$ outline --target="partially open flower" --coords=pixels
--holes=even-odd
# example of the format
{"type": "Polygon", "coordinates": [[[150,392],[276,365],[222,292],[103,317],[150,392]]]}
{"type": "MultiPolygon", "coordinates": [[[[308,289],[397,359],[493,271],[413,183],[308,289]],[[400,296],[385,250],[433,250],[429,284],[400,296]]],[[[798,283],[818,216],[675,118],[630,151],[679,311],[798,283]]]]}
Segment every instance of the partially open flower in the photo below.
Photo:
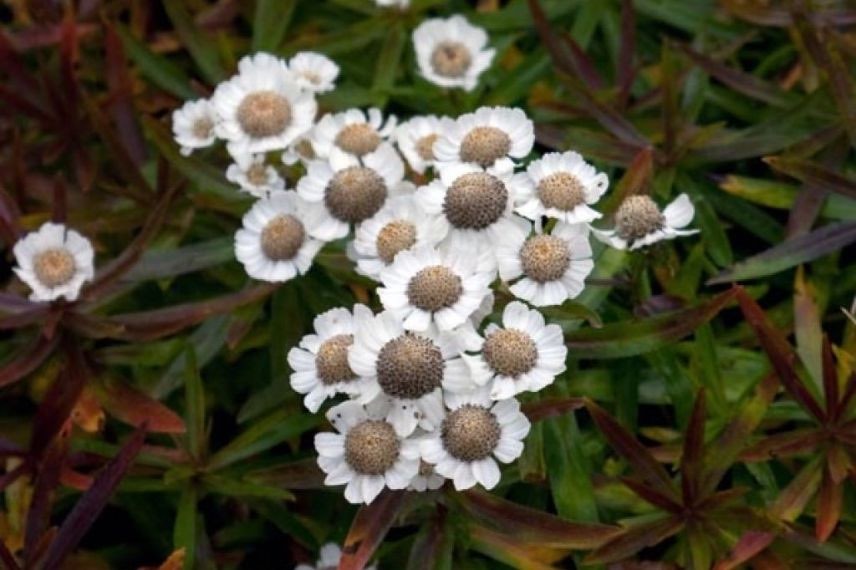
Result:
{"type": "Polygon", "coordinates": [[[94,277],[94,251],[88,239],[62,224],[46,222],[36,231],[28,234],[14,245],[13,251],[18,265],[13,269],[18,277],[31,288],[30,300],[35,301],[52,301],[62,297],[71,302],[78,298],[82,285],[94,277]]]}
{"type": "Polygon", "coordinates": [[[454,124],[453,120],[447,117],[417,116],[400,125],[396,131],[396,139],[398,147],[413,170],[421,175],[427,168],[435,164],[436,158],[433,149],[434,144],[442,134],[454,124]]]}
{"type": "Polygon", "coordinates": [[[235,234],[235,251],[237,259],[243,264],[248,275],[257,279],[272,282],[284,282],[308,271],[316,254],[324,244],[310,236],[315,228],[311,219],[305,215],[306,206],[294,191],[276,191],[270,193],[268,197],[258,200],[243,218],[243,227],[235,234]]]}
{"type": "Polygon", "coordinates": [[[605,173],[599,173],[576,152],[570,151],[563,153],[549,153],[529,164],[527,171],[529,182],[521,196],[516,212],[532,220],[540,220],[542,216],[554,218],[567,223],[589,223],[601,217],[600,213],[589,207],[598,201],[608,188],[608,179],[605,173]]]}
{"type": "Polygon", "coordinates": [[[216,131],[217,115],[211,102],[205,99],[186,102],[182,107],[172,112],[172,127],[175,140],[181,147],[180,151],[182,155],[187,156],[195,149],[211,146],[216,140],[216,131]]]}
{"type": "Polygon", "coordinates": [[[357,227],[353,246],[356,259],[358,272],[379,281],[381,271],[392,263],[399,252],[438,244],[445,236],[445,227],[437,216],[428,215],[418,206],[413,195],[408,194],[390,199],[385,207],[374,216],[363,222],[357,227]]]}
{"type": "Polygon", "coordinates": [[[513,398],[496,402],[492,402],[486,389],[482,388],[468,393],[446,395],[447,413],[439,428],[424,438],[421,443],[422,460],[433,465],[437,473],[453,480],[456,491],[473,487],[477,483],[490,490],[499,483],[501,475],[495,459],[507,464],[519,457],[523,450],[523,441],[530,429],[530,422],[520,410],[519,402],[513,398]]]}
{"type": "Polygon", "coordinates": [[[328,161],[319,160],[310,163],[307,173],[298,183],[297,191],[306,201],[315,204],[311,209],[312,218],[318,220],[317,237],[327,241],[347,236],[351,224],[358,224],[377,214],[385,204],[388,198],[400,191],[404,173],[403,163],[393,148],[387,144],[379,147],[376,151],[364,156],[361,162],[355,158],[342,155],[328,161]]]}
{"type": "Polygon", "coordinates": [[[484,30],[469,23],[463,16],[456,15],[446,19],[429,19],[421,23],[413,32],[413,41],[420,73],[430,82],[443,87],[462,88],[469,92],[475,88],[482,73],[490,66],[495,54],[495,49],[487,48],[488,36],[484,30]]]}
{"type": "Polygon", "coordinates": [[[373,407],[366,407],[355,401],[348,401],[331,408],[327,414],[327,418],[339,433],[320,433],[315,436],[315,446],[319,454],[318,461],[319,467],[327,474],[325,485],[345,485],[345,499],[352,503],[371,503],[384,488],[405,489],[419,470],[419,446],[417,441],[399,435],[390,423],[383,419],[383,410],[378,411],[373,407]]]}
{"type": "Polygon", "coordinates": [[[694,217],[694,208],[687,194],[681,194],[661,212],[656,203],[648,195],[635,195],[627,197],[615,213],[615,227],[611,230],[593,230],[597,238],[615,248],[634,250],[664,240],[694,234],[699,230],[684,230],[694,217]]]}
{"type": "Polygon", "coordinates": [[[389,116],[385,121],[379,109],[371,108],[365,113],[359,109],[350,109],[340,113],[324,115],[312,131],[312,144],[317,157],[336,159],[336,155],[340,154],[350,157],[361,159],[375,152],[382,146],[389,146],[387,140],[395,131],[397,121],[394,116],[389,116]]]}
{"type": "Polygon", "coordinates": [[[424,331],[435,324],[441,331],[450,331],[467,322],[490,292],[489,287],[495,276],[493,271],[484,269],[485,263],[480,264],[464,254],[447,250],[443,252],[429,246],[400,253],[391,265],[382,271],[381,278],[384,287],[378,288],[377,292],[384,307],[402,320],[403,327],[408,330],[424,331]]]}
{"type": "Polygon", "coordinates": [[[509,288],[514,295],[537,306],[558,305],[579,295],[584,288],[585,279],[593,269],[592,251],[588,239],[588,230],[585,226],[557,223],[550,234],[536,234],[526,237],[508,236],[497,242],[497,258],[500,277],[507,282],[517,281],[509,288]]]}
{"type": "Polygon", "coordinates": [[[420,492],[438,490],[444,485],[446,478],[436,472],[434,466],[420,459],[420,465],[418,474],[414,477],[409,486],[408,490],[420,492]]]}
{"type": "Polygon", "coordinates": [[[288,362],[293,372],[290,378],[292,388],[298,393],[305,394],[304,404],[310,412],[317,412],[324,400],[340,393],[357,396],[362,392],[366,382],[351,370],[348,360],[348,353],[354,339],[353,318],[348,309],[336,308],[317,316],[314,321],[315,334],[306,335],[300,342],[299,347],[293,347],[288,354],[288,362]]]}
{"type": "Polygon", "coordinates": [[[217,135],[227,141],[227,148],[233,157],[275,150],[282,150],[312,127],[317,108],[313,93],[299,87],[283,61],[268,54],[259,53],[243,58],[239,63],[239,73],[217,87],[211,101],[219,118],[216,129],[217,135]]]}
{"type": "Polygon", "coordinates": [[[348,355],[351,369],[359,375],[372,380],[360,396],[360,401],[368,403],[378,400],[391,402],[386,420],[392,423],[399,434],[408,436],[418,426],[429,431],[439,424],[443,414],[442,385],[448,381],[458,385],[467,381],[469,370],[460,358],[462,348],[457,337],[453,333],[439,332],[433,329],[418,333],[406,331],[397,317],[387,310],[375,317],[366,306],[358,305],[354,308],[355,341],[348,355]]]}
{"type": "Polygon", "coordinates": [[[516,301],[508,304],[504,309],[501,328],[493,324],[488,325],[480,354],[462,356],[471,368],[473,383],[490,388],[490,397],[495,400],[506,399],[525,391],[538,391],[551,384],[556,376],[564,372],[567,352],[561,327],[554,324],[547,325],[541,312],[529,309],[522,303],[516,301]]]}
{"type": "Polygon", "coordinates": [[[231,182],[238,185],[244,191],[258,197],[263,197],[269,192],[285,189],[285,182],[273,166],[266,164],[264,154],[254,156],[240,157],[226,169],[226,178],[231,182]]]}
{"type": "Polygon", "coordinates": [[[521,109],[501,107],[481,107],[474,112],[462,115],[443,131],[443,135],[436,141],[433,148],[437,161],[475,164],[483,168],[499,167],[501,161],[508,159],[521,159],[528,155],[534,144],[534,126],[532,122],[521,109]]]}
{"type": "Polygon", "coordinates": [[[339,66],[329,58],[320,53],[312,52],[299,52],[288,61],[288,68],[300,87],[316,93],[328,92],[335,89],[335,82],[339,72],[339,66]]]}

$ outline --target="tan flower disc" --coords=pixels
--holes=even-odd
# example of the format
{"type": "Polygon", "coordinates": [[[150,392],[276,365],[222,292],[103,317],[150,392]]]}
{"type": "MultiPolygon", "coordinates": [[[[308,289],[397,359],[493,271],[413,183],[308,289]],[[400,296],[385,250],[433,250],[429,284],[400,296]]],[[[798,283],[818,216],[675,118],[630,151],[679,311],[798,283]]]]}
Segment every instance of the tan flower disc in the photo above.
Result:
{"type": "Polygon", "coordinates": [[[524,274],[531,279],[540,283],[557,280],[561,278],[567,270],[570,264],[571,254],[566,242],[557,237],[548,235],[536,235],[527,239],[520,251],[520,259],[524,274]]]}
{"type": "Polygon", "coordinates": [[[430,339],[408,332],[386,343],[380,350],[377,362],[377,379],[384,393],[395,398],[408,399],[417,399],[439,388],[443,379],[444,363],[441,351],[430,339]]]}
{"type": "Polygon", "coordinates": [[[214,126],[213,121],[207,117],[201,117],[194,122],[192,126],[192,132],[195,138],[206,139],[210,136],[214,126]]]}
{"type": "Polygon", "coordinates": [[[270,221],[263,230],[261,234],[261,248],[266,257],[274,261],[283,261],[292,259],[297,253],[304,242],[306,236],[303,224],[293,215],[288,214],[278,216],[270,221]]]}
{"type": "Polygon", "coordinates": [[[447,267],[439,265],[433,265],[425,268],[416,273],[408,283],[407,292],[408,299],[411,304],[425,311],[434,312],[453,305],[460,299],[463,289],[460,277],[447,267]]]}
{"type": "Polygon", "coordinates": [[[490,174],[483,172],[473,172],[461,176],[456,179],[448,190],[444,199],[443,210],[446,217],[453,226],[460,229],[467,229],[480,230],[488,227],[501,218],[505,211],[508,200],[508,191],[503,181],[490,174]]]}
{"type": "Polygon", "coordinates": [[[332,215],[341,221],[352,223],[358,223],[373,216],[383,205],[387,196],[387,189],[383,178],[371,168],[356,166],[352,166],[337,172],[330,181],[325,192],[325,204],[332,215]]]}
{"type": "Polygon", "coordinates": [[[478,406],[467,404],[448,414],[441,426],[441,438],[444,447],[449,454],[459,460],[469,462],[477,461],[487,458],[497,446],[501,435],[501,428],[496,418],[488,409],[478,406]]]}
{"type": "Polygon", "coordinates": [[[619,237],[627,241],[635,241],[663,227],[665,223],[665,218],[654,201],[648,195],[635,195],[627,197],[615,213],[616,232],[619,237]]]}
{"type": "Polygon", "coordinates": [[[58,287],[67,283],[73,278],[76,269],[76,265],[74,257],[68,250],[61,248],[55,248],[46,250],[36,255],[33,264],[34,271],[36,276],[43,285],[50,288],[58,287]]]}
{"type": "Polygon", "coordinates": [[[355,155],[361,157],[372,152],[377,149],[381,142],[381,138],[377,131],[369,123],[354,123],[345,126],[336,136],[335,143],[338,147],[347,152],[355,155]]]}
{"type": "Polygon", "coordinates": [[[422,160],[428,161],[432,161],[436,159],[433,150],[433,146],[439,135],[435,133],[432,133],[417,140],[415,144],[416,151],[422,160]]]}
{"type": "Polygon", "coordinates": [[[417,236],[416,228],[414,224],[405,220],[393,220],[384,226],[378,233],[376,240],[376,245],[379,257],[387,264],[391,263],[394,259],[397,253],[409,249],[415,244],[417,236]]]}
{"type": "Polygon", "coordinates": [[[483,345],[483,357],[491,369],[498,374],[515,378],[532,370],[537,362],[538,354],[536,344],[529,335],[519,329],[499,329],[488,336],[483,345]]]}
{"type": "Polygon", "coordinates": [[[317,373],[322,382],[327,385],[350,381],[356,378],[348,362],[348,349],[353,343],[353,334],[340,334],[329,338],[320,345],[315,360],[317,373]]]}
{"type": "Polygon", "coordinates": [[[483,167],[491,166],[497,160],[507,155],[511,146],[511,141],[508,135],[499,128],[487,126],[480,126],[472,129],[462,140],[460,148],[460,156],[463,162],[476,163],[483,167]]]}
{"type": "Polygon", "coordinates": [[[247,170],[246,173],[247,180],[252,184],[256,186],[261,186],[267,183],[267,166],[262,162],[253,162],[247,170]]]}
{"type": "Polygon", "coordinates": [[[289,101],[283,96],[273,91],[265,90],[251,93],[244,97],[237,109],[236,119],[244,132],[255,138],[263,138],[281,134],[290,125],[292,117],[292,110],[289,101]]]}
{"type": "Polygon", "coordinates": [[[377,420],[366,420],[352,428],[345,437],[345,459],[349,466],[356,472],[363,475],[382,475],[392,467],[398,458],[400,450],[400,442],[392,426],[388,422],[377,420]]]}
{"type": "Polygon", "coordinates": [[[584,187],[577,177],[567,172],[556,172],[542,179],[538,184],[537,191],[539,199],[546,207],[568,212],[585,202],[585,192],[584,187]]]}
{"type": "Polygon", "coordinates": [[[461,77],[466,74],[472,63],[472,55],[468,47],[461,42],[451,41],[443,41],[436,46],[431,57],[431,65],[435,73],[444,77],[457,78],[461,77]]]}

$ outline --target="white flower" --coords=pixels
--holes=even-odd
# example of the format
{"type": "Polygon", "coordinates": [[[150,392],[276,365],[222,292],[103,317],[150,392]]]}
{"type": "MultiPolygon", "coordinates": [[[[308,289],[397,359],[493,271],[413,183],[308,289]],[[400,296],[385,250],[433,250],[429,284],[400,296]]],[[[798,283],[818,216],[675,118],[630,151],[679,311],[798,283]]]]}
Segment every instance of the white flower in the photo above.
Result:
{"type": "Polygon", "coordinates": [[[523,303],[515,301],[505,306],[501,328],[494,324],[488,325],[480,354],[462,356],[471,368],[473,382],[481,386],[489,385],[491,398],[495,400],[507,399],[525,391],[538,391],[551,384],[556,376],[564,372],[567,352],[561,327],[554,324],[547,325],[541,312],[527,308],[523,303]]]}
{"type": "Polygon", "coordinates": [[[258,200],[244,216],[242,221],[243,227],[235,233],[235,253],[238,260],[243,264],[248,275],[256,279],[272,282],[284,282],[308,271],[316,254],[324,246],[322,242],[311,237],[314,228],[312,220],[305,214],[306,206],[294,191],[274,191],[265,198],[258,200]]]}
{"type": "Polygon", "coordinates": [[[379,281],[381,271],[390,264],[399,252],[439,243],[445,236],[445,227],[437,216],[428,215],[418,206],[413,195],[409,194],[390,199],[384,207],[375,215],[357,226],[353,246],[358,272],[379,281]]]}
{"type": "Polygon", "coordinates": [[[79,233],[61,224],[46,222],[36,232],[31,232],[15,243],[13,251],[17,264],[13,272],[32,289],[29,299],[33,301],[52,301],[62,297],[71,302],[78,298],[82,285],[94,277],[94,252],[90,241],[79,233]]]}
{"type": "Polygon", "coordinates": [[[537,234],[527,237],[509,235],[501,238],[497,245],[497,256],[500,278],[508,283],[523,277],[510,287],[511,292],[516,296],[538,306],[558,305],[579,295],[584,288],[584,281],[593,269],[592,251],[588,238],[588,228],[582,224],[571,225],[558,222],[550,234],[537,234]]]}
{"type": "Polygon", "coordinates": [[[422,460],[434,465],[436,473],[453,480],[456,491],[473,487],[477,483],[490,490],[499,483],[501,475],[495,459],[507,464],[519,457],[524,449],[523,441],[530,429],[530,422],[520,410],[520,403],[514,398],[492,402],[486,388],[481,388],[467,393],[446,395],[446,403],[449,409],[439,428],[424,438],[421,443],[422,460]]]}
{"type": "Polygon", "coordinates": [[[647,195],[635,195],[627,197],[615,213],[615,228],[611,230],[592,230],[597,238],[615,248],[635,250],[660,241],[677,237],[695,234],[699,230],[682,230],[693,220],[694,208],[687,194],[681,194],[661,212],[656,203],[647,195]]]}
{"type": "Polygon", "coordinates": [[[300,88],[283,61],[268,54],[259,53],[243,58],[239,63],[239,73],[217,87],[211,100],[219,119],[216,128],[217,135],[228,142],[227,147],[233,157],[275,150],[282,150],[312,127],[317,108],[313,93],[300,88]]]}
{"type": "Polygon", "coordinates": [[[438,162],[459,162],[479,165],[484,168],[495,167],[502,161],[509,158],[520,159],[526,157],[534,146],[534,124],[520,108],[494,107],[481,107],[474,112],[461,115],[445,130],[432,147],[438,162]]]}
{"type": "Polygon", "coordinates": [[[358,377],[351,369],[348,363],[348,352],[354,338],[353,317],[348,309],[336,308],[317,316],[313,321],[315,333],[303,337],[298,347],[293,347],[288,354],[288,362],[293,371],[290,381],[292,387],[297,393],[305,394],[304,404],[309,411],[316,413],[324,400],[340,393],[356,396],[362,393],[366,381],[358,377]]]}
{"type": "Polygon", "coordinates": [[[375,0],[377,5],[381,7],[397,7],[403,9],[408,7],[410,3],[410,0],[375,0]]]}
{"type": "Polygon", "coordinates": [[[175,140],[180,146],[181,155],[187,156],[191,154],[194,149],[208,147],[216,141],[216,130],[217,116],[210,101],[203,99],[188,101],[181,107],[172,112],[172,127],[175,140]]]}
{"type": "Polygon", "coordinates": [[[437,215],[447,224],[450,247],[475,255],[482,250],[493,251],[495,243],[503,237],[517,236],[523,238],[529,231],[530,223],[512,213],[512,206],[523,185],[522,178],[525,174],[514,175],[511,161],[504,161],[496,168],[484,170],[473,164],[454,163],[441,165],[439,169],[439,178],[416,192],[417,200],[427,213],[437,215]]]}
{"type": "Polygon", "coordinates": [[[319,53],[313,52],[299,52],[288,61],[288,68],[300,87],[316,93],[321,93],[333,90],[340,71],[338,65],[329,58],[319,53]]]}
{"type": "Polygon", "coordinates": [[[413,170],[422,175],[428,167],[434,165],[436,159],[433,149],[435,141],[448,129],[455,123],[453,119],[446,117],[430,116],[417,116],[402,124],[397,128],[395,137],[398,147],[413,170]]]}
{"type": "Polygon", "coordinates": [[[422,492],[432,490],[436,490],[440,488],[444,485],[446,478],[436,472],[431,464],[421,460],[418,474],[412,480],[407,490],[422,492]]]}
{"type": "Polygon", "coordinates": [[[404,251],[397,255],[392,263],[381,272],[381,281],[384,286],[377,289],[377,293],[384,307],[401,319],[404,329],[414,331],[425,331],[434,324],[440,331],[450,331],[468,322],[469,318],[477,311],[490,292],[489,287],[495,276],[495,272],[483,270],[484,264],[475,263],[469,256],[449,251],[442,252],[432,247],[428,246],[413,250],[404,251]]]}
{"type": "Polygon", "coordinates": [[[313,161],[309,164],[306,175],[298,181],[297,191],[306,201],[312,203],[311,215],[318,223],[315,236],[328,242],[348,235],[350,224],[358,224],[374,216],[386,203],[387,198],[401,192],[404,173],[403,162],[391,145],[382,145],[373,152],[364,156],[361,164],[358,159],[342,154],[328,161],[320,160],[313,161]]]}
{"type": "Polygon", "coordinates": [[[318,158],[312,146],[311,137],[312,129],[300,137],[288,146],[281,156],[281,160],[285,165],[290,166],[300,162],[305,165],[318,158]]]}
{"type": "Polygon", "coordinates": [[[413,42],[420,73],[430,82],[443,87],[462,88],[469,92],[476,87],[480,76],[490,66],[495,54],[495,49],[487,48],[488,36],[483,29],[472,25],[462,16],[456,15],[446,19],[428,19],[421,24],[413,31],[413,42]]]}
{"type": "Polygon", "coordinates": [[[371,503],[384,488],[405,489],[419,470],[419,446],[418,441],[398,435],[391,424],[383,419],[383,410],[375,406],[367,407],[355,401],[348,401],[331,408],[325,415],[339,433],[324,432],[315,435],[315,446],[319,455],[318,460],[319,467],[326,473],[325,485],[345,485],[345,499],[352,503],[371,503]]]}
{"type": "Polygon", "coordinates": [[[366,115],[361,109],[350,109],[340,113],[328,114],[321,118],[312,131],[312,144],[317,157],[335,159],[339,154],[360,159],[376,151],[381,147],[388,145],[387,140],[395,131],[397,120],[394,116],[389,116],[385,121],[380,110],[376,108],[369,108],[366,115]]]}
{"type": "Polygon", "coordinates": [[[354,307],[354,343],[349,352],[349,363],[354,373],[371,380],[359,399],[363,402],[388,401],[390,405],[386,419],[393,424],[400,435],[410,435],[417,426],[430,431],[442,420],[443,412],[442,386],[447,383],[458,385],[467,382],[469,375],[468,367],[459,357],[462,350],[458,339],[453,333],[439,332],[434,329],[419,333],[406,331],[397,317],[387,310],[375,316],[366,306],[358,305],[354,307]]]}
{"type": "Polygon", "coordinates": [[[274,167],[266,164],[264,154],[240,157],[226,169],[226,178],[231,182],[238,185],[241,189],[257,197],[263,197],[269,192],[285,189],[285,182],[274,167]]]}
{"type": "MultiPolygon", "coordinates": [[[[304,564],[297,565],[294,570],[334,570],[338,567],[342,553],[340,547],[334,543],[326,543],[320,550],[318,559],[315,566],[304,564]]],[[[376,565],[367,566],[365,570],[376,570],[376,565]]]]}
{"type": "Polygon", "coordinates": [[[607,190],[609,182],[606,173],[599,173],[576,152],[570,151],[562,153],[549,153],[530,163],[527,172],[530,184],[521,196],[516,212],[532,220],[538,221],[544,216],[572,224],[579,223],[589,223],[601,217],[600,213],[588,206],[598,201],[607,190]]]}

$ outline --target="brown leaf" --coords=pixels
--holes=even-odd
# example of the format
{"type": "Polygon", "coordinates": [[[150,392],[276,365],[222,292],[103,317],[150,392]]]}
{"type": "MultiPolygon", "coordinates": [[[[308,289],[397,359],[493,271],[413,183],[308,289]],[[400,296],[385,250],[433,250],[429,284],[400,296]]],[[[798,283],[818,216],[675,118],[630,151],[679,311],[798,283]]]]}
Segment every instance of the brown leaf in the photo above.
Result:
{"type": "Polygon", "coordinates": [[[362,506],[356,514],[342,548],[342,557],[339,564],[338,570],[362,570],[386,535],[404,504],[407,495],[405,491],[398,491],[384,490],[371,504],[362,506]]]}

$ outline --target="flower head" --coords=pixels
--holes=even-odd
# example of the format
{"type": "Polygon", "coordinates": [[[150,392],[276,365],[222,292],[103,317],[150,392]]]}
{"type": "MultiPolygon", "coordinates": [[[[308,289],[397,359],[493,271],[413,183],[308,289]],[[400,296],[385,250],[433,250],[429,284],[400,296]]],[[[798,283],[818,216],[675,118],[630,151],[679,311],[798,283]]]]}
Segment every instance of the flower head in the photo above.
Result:
{"type": "Polygon", "coordinates": [[[599,173],[576,152],[571,151],[563,153],[549,153],[529,164],[527,171],[529,183],[521,194],[519,204],[514,211],[532,220],[539,220],[543,216],[554,218],[566,223],[589,223],[601,217],[600,213],[589,207],[598,201],[608,188],[608,179],[605,173],[599,173]]]}
{"type": "Polygon", "coordinates": [[[76,300],[84,283],[91,280],[94,275],[94,251],[89,240],[77,232],[61,224],[46,222],[37,231],[29,233],[15,244],[13,250],[17,263],[14,271],[31,289],[30,299],[34,301],[53,301],[61,297],[69,301],[76,300]]]}
{"type": "Polygon", "coordinates": [[[299,52],[288,61],[288,68],[298,85],[302,88],[317,93],[323,93],[335,89],[335,81],[339,74],[339,66],[329,58],[319,53],[313,52],[299,52]]]}
{"type": "Polygon", "coordinates": [[[393,115],[385,120],[379,109],[371,108],[365,113],[359,109],[350,109],[340,113],[324,115],[312,131],[312,146],[317,157],[336,159],[340,155],[360,159],[375,152],[382,146],[389,146],[387,140],[395,131],[397,120],[393,115]]]}
{"type": "Polygon", "coordinates": [[[460,88],[471,91],[476,87],[480,76],[490,66],[495,54],[495,49],[487,48],[488,36],[484,30],[469,23],[463,16],[456,15],[446,19],[428,19],[421,24],[413,31],[413,41],[420,73],[430,82],[443,87],[460,88]]]}
{"type": "Polygon", "coordinates": [[[172,112],[172,127],[175,140],[180,146],[181,154],[187,156],[195,149],[211,146],[216,141],[216,126],[218,119],[214,108],[210,101],[205,99],[186,102],[183,106],[172,112]]]}
{"type": "Polygon", "coordinates": [[[474,164],[484,168],[499,167],[501,162],[510,159],[521,159],[528,155],[534,144],[534,126],[532,122],[521,109],[501,107],[481,107],[474,112],[462,115],[445,129],[434,145],[433,149],[437,161],[474,164]]]}
{"type": "Polygon", "coordinates": [[[626,198],[615,213],[615,227],[611,230],[595,230],[594,233],[597,238],[615,248],[635,250],[660,241],[681,236],[696,234],[699,230],[684,230],[694,217],[694,208],[687,194],[681,194],[662,211],[648,195],[633,195],[626,198]]]}
{"type": "Polygon", "coordinates": [[[449,129],[454,124],[453,120],[447,117],[430,116],[417,116],[402,124],[396,129],[396,141],[399,149],[406,159],[411,168],[416,172],[422,174],[429,166],[433,166],[437,159],[433,149],[435,143],[445,131],[449,129]]]}
{"type": "Polygon", "coordinates": [[[226,169],[226,177],[229,181],[237,185],[244,191],[258,197],[263,197],[269,192],[285,189],[285,182],[273,166],[266,164],[264,154],[240,157],[226,169]]]}

